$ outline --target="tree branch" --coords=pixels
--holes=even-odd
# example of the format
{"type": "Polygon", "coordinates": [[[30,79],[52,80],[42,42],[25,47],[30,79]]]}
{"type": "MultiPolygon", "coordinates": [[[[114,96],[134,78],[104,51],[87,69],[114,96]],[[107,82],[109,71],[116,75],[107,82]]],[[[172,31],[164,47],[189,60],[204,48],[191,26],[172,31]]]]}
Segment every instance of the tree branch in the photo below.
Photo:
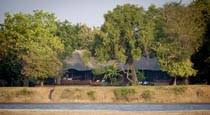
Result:
{"type": "Polygon", "coordinates": [[[125,75],[126,73],[126,77],[131,83],[135,82],[133,80],[129,78],[129,72],[127,72],[122,66],[122,70],[125,75]]]}

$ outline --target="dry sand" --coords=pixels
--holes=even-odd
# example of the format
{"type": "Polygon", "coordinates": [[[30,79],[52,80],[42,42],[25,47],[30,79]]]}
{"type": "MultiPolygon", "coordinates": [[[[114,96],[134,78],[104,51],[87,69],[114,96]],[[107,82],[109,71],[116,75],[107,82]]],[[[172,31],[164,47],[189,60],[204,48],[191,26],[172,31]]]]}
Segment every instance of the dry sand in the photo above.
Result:
{"type": "Polygon", "coordinates": [[[145,111],[137,111],[133,112],[127,111],[104,111],[96,110],[98,111],[88,110],[5,110],[1,109],[0,111],[0,115],[210,115],[210,109],[209,111],[205,110],[199,111],[195,110],[197,111],[155,111],[151,112],[145,111]]]}

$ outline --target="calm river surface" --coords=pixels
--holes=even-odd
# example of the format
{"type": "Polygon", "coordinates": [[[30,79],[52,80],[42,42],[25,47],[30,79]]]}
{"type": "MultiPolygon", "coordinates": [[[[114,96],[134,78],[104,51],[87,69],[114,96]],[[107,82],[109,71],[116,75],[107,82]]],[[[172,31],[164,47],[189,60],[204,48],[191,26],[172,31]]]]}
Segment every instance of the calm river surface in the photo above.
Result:
{"type": "Polygon", "coordinates": [[[61,110],[110,110],[129,111],[167,111],[186,110],[210,110],[210,104],[17,104],[13,103],[15,104],[0,104],[0,109],[33,109],[50,110],[54,110],[52,109],[61,110]]]}

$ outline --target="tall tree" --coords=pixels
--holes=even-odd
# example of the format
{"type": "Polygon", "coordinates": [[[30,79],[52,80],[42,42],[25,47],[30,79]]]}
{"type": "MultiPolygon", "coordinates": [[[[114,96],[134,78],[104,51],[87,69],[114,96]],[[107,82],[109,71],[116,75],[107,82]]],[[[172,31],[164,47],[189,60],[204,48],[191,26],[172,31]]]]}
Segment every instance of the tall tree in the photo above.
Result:
{"type": "Polygon", "coordinates": [[[131,75],[132,81],[133,83],[137,83],[136,69],[134,65],[134,60],[139,58],[141,56],[142,52],[141,45],[145,43],[142,43],[145,41],[141,40],[141,38],[144,34],[143,35],[143,30],[147,31],[146,30],[144,24],[144,9],[137,6],[128,4],[126,4],[122,6],[117,6],[116,8],[104,15],[105,19],[105,23],[103,25],[101,29],[103,32],[99,38],[98,36],[98,41],[100,42],[101,40],[101,47],[96,48],[101,50],[96,50],[97,52],[95,53],[99,54],[98,57],[105,57],[105,59],[113,59],[118,60],[128,65],[128,66],[131,71],[131,75]]]}
{"type": "Polygon", "coordinates": [[[0,86],[10,86],[19,85],[22,83],[18,82],[22,79],[20,78],[21,72],[21,67],[22,67],[20,62],[17,62],[20,60],[17,60],[18,55],[14,53],[14,50],[8,48],[8,43],[6,38],[5,40],[5,34],[4,36],[3,27],[0,31],[0,47],[1,45],[0,52],[0,77],[1,83],[0,81],[0,86]]]}
{"type": "Polygon", "coordinates": [[[61,60],[64,60],[66,57],[71,55],[74,50],[79,48],[80,44],[79,43],[80,41],[78,39],[78,34],[80,29],[79,25],[74,25],[69,22],[67,20],[63,22],[57,22],[57,33],[56,31],[57,37],[58,35],[64,45],[64,52],[61,54],[60,55],[61,60]]]}
{"type": "Polygon", "coordinates": [[[179,77],[184,77],[186,78],[190,76],[195,75],[196,71],[193,68],[193,64],[190,59],[191,59],[191,55],[196,51],[202,42],[203,28],[204,30],[203,24],[203,20],[201,20],[201,15],[198,9],[197,9],[193,7],[184,6],[179,3],[171,3],[165,5],[162,11],[164,26],[164,31],[165,37],[159,41],[159,46],[156,50],[158,59],[162,70],[167,71],[171,76],[175,77],[174,84],[176,84],[176,78],[179,77]]]}
{"type": "Polygon", "coordinates": [[[192,7],[196,8],[200,10],[200,14],[204,15],[203,16],[202,19],[203,19],[205,24],[204,26],[206,27],[204,33],[203,39],[203,43],[202,45],[196,53],[192,56],[192,60],[194,64],[194,67],[197,71],[198,69],[197,75],[199,79],[196,80],[196,82],[205,83],[210,84],[210,71],[209,73],[210,67],[210,34],[210,1],[208,0],[196,0],[190,4],[190,7],[192,7]]]}
{"type": "Polygon", "coordinates": [[[59,68],[61,67],[61,63],[58,59],[58,54],[62,52],[63,50],[63,45],[60,40],[55,34],[57,28],[56,27],[56,20],[55,22],[56,17],[52,14],[46,12],[40,11],[34,11],[34,13],[32,14],[28,14],[18,13],[13,15],[9,14],[6,14],[5,22],[4,23],[5,27],[4,27],[3,31],[5,42],[2,42],[1,45],[6,43],[6,47],[4,47],[5,51],[4,55],[8,53],[9,51],[13,51],[11,55],[16,55],[17,57],[15,60],[19,63],[21,63],[21,76],[23,76],[28,79],[32,77],[41,80],[42,82],[44,78],[51,76],[57,76],[58,74],[59,68]]]}
{"type": "MultiPolygon", "coordinates": [[[[61,40],[64,45],[64,52],[61,54],[60,55],[61,60],[63,60],[64,65],[65,63],[65,61],[64,60],[70,56],[76,50],[85,50],[90,49],[94,36],[92,31],[91,28],[87,27],[86,25],[82,25],[78,24],[74,25],[67,21],[63,21],[65,22],[57,22],[57,28],[58,26],[57,33],[57,34],[61,40]]],[[[65,69],[65,66],[64,67],[65,69]]]]}
{"type": "Polygon", "coordinates": [[[149,6],[147,11],[145,11],[144,19],[142,27],[140,43],[142,44],[140,45],[144,56],[148,58],[149,58],[149,57],[152,53],[153,50],[152,49],[154,45],[155,36],[155,32],[157,23],[158,20],[159,22],[159,11],[156,7],[155,5],[151,5],[149,6]]]}
{"type": "Polygon", "coordinates": [[[94,38],[91,44],[90,51],[92,56],[95,57],[96,57],[97,61],[102,62],[105,60],[108,60],[110,55],[108,52],[107,48],[106,50],[107,44],[104,43],[104,39],[106,39],[106,34],[102,31],[99,29],[94,29],[94,38]]]}

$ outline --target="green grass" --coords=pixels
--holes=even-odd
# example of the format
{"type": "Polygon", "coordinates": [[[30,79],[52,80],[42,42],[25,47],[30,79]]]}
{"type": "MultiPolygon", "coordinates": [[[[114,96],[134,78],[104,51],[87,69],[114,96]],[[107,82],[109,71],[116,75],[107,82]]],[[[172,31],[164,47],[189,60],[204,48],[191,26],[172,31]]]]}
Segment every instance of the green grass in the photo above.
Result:
{"type": "Polygon", "coordinates": [[[136,94],[136,93],[135,89],[131,88],[128,88],[124,87],[122,88],[118,88],[114,89],[113,93],[114,93],[116,100],[125,100],[129,101],[130,100],[132,95],[136,94]]]}
{"type": "Polygon", "coordinates": [[[147,101],[151,100],[154,95],[154,92],[147,89],[147,90],[144,91],[141,95],[141,97],[147,101]]]}
{"type": "Polygon", "coordinates": [[[24,89],[21,89],[17,91],[16,92],[16,97],[23,96],[31,96],[35,93],[31,90],[26,88],[22,88],[24,89]]]}
{"type": "Polygon", "coordinates": [[[76,99],[80,99],[82,95],[82,90],[77,88],[75,89],[64,89],[61,94],[60,97],[63,99],[69,99],[73,100],[76,99]]]}
{"type": "Polygon", "coordinates": [[[182,86],[176,86],[171,90],[173,90],[175,95],[182,95],[186,92],[187,88],[188,87],[182,86]]]}
{"type": "Polygon", "coordinates": [[[94,91],[89,91],[86,93],[91,100],[95,100],[96,98],[96,92],[94,91]]]}
{"type": "Polygon", "coordinates": [[[74,95],[74,91],[73,91],[69,89],[64,89],[62,92],[60,97],[63,99],[72,98],[74,95]]]}

